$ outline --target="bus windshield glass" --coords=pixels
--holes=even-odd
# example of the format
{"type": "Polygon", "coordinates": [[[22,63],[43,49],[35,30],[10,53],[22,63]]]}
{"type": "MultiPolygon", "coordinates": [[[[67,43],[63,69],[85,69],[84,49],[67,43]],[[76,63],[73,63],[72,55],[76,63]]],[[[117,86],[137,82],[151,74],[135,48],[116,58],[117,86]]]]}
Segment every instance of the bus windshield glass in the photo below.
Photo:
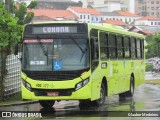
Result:
{"type": "Polygon", "coordinates": [[[22,65],[22,69],[26,70],[35,71],[67,71],[80,70],[85,69],[89,67],[89,48],[88,41],[85,37],[85,39],[70,38],[66,39],[62,38],[64,39],[34,39],[24,40],[23,43],[23,48],[22,65]]]}

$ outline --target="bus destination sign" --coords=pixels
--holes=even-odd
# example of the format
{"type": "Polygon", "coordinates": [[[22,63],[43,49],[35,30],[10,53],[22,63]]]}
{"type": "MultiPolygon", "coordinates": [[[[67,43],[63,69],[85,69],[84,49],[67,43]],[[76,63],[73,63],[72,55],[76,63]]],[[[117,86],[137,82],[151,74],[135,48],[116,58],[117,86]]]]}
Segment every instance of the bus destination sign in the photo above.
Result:
{"type": "Polygon", "coordinates": [[[45,26],[47,27],[43,26],[44,27],[40,26],[34,26],[36,27],[32,27],[32,33],[35,34],[44,34],[59,33],[77,33],[77,27],[75,26],[45,26]]]}

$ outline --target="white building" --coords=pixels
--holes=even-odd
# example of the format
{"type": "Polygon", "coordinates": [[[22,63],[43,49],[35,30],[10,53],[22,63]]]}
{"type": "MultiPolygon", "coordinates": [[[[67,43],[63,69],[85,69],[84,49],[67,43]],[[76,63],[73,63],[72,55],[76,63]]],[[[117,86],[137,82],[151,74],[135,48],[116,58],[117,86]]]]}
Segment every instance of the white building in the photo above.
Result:
{"type": "Polygon", "coordinates": [[[103,17],[102,13],[98,11],[95,9],[86,8],[78,7],[69,7],[70,8],[66,9],[70,11],[80,18],[77,20],[81,23],[91,23],[95,22],[96,19],[98,23],[101,18],[103,19],[103,17]]]}
{"type": "Polygon", "coordinates": [[[134,24],[136,25],[143,26],[160,26],[160,19],[153,16],[148,16],[141,18],[137,20],[136,20],[134,24]]]}
{"type": "Polygon", "coordinates": [[[101,12],[111,12],[116,10],[120,10],[127,11],[132,13],[136,13],[135,12],[134,8],[135,9],[134,3],[135,5],[135,0],[82,0],[83,3],[83,7],[91,6],[101,12]]]}
{"type": "Polygon", "coordinates": [[[119,10],[116,11],[110,12],[105,12],[103,13],[104,17],[103,19],[106,20],[120,20],[128,24],[131,24],[136,20],[142,17],[135,14],[128,12],[126,12],[119,10]]]}
{"type": "Polygon", "coordinates": [[[97,10],[101,12],[111,12],[117,10],[121,10],[121,5],[119,1],[120,0],[82,0],[83,4],[83,7],[91,6],[97,10]]]}

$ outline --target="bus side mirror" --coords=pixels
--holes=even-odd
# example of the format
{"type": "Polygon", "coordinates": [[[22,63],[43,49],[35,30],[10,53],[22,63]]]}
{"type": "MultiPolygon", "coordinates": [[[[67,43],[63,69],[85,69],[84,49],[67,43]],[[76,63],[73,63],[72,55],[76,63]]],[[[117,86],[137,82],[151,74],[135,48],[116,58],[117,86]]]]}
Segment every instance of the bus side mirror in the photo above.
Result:
{"type": "Polygon", "coordinates": [[[14,47],[14,55],[18,55],[18,43],[16,43],[14,47]]]}

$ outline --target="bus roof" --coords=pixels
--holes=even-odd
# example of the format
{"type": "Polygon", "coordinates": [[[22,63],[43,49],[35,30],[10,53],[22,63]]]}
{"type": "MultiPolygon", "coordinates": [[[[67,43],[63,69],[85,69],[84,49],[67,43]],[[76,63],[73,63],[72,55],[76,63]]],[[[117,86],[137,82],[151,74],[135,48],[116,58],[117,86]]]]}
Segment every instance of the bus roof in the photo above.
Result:
{"type": "Polygon", "coordinates": [[[138,37],[145,38],[145,36],[141,34],[135,32],[131,32],[126,29],[122,28],[122,27],[110,24],[104,23],[100,23],[92,24],[94,23],[89,23],[89,27],[90,29],[94,29],[94,28],[99,30],[106,31],[114,33],[116,33],[120,34],[133,36],[138,37]]]}

